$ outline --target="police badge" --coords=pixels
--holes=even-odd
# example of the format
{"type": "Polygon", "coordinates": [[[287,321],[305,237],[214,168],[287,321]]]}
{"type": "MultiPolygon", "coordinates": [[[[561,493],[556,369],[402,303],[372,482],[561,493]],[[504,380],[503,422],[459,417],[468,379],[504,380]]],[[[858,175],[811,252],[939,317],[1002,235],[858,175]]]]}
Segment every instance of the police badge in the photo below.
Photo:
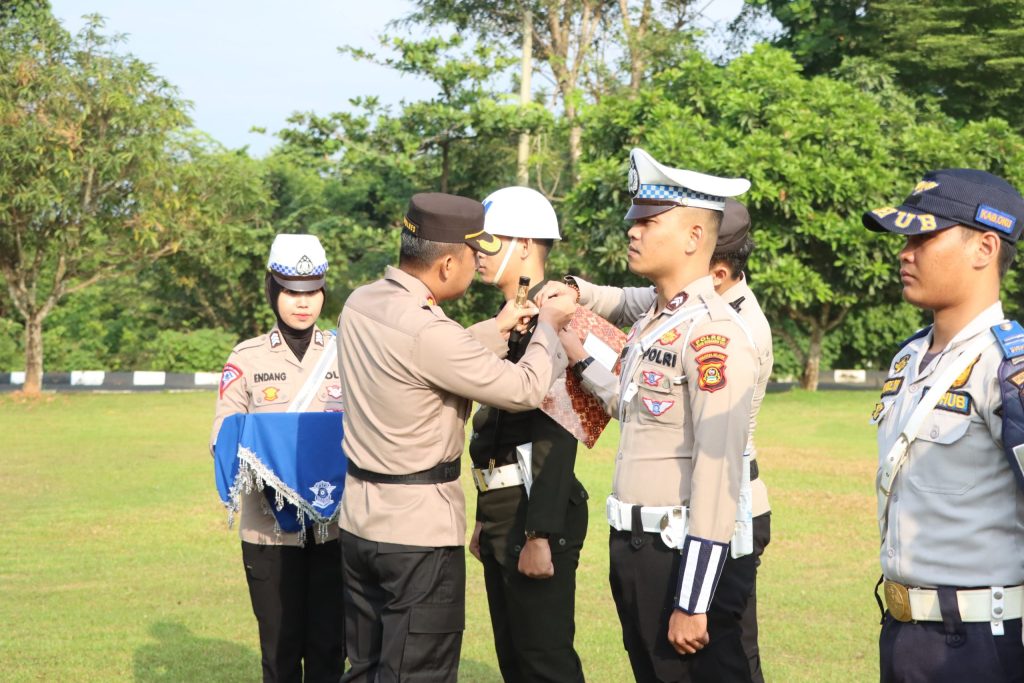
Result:
{"type": "Polygon", "coordinates": [[[307,256],[304,255],[297,263],[295,269],[297,274],[301,276],[307,276],[312,272],[314,268],[312,260],[307,256]]]}
{"type": "Polygon", "coordinates": [[[630,169],[628,176],[628,190],[631,194],[635,195],[638,191],[640,187],[640,183],[639,174],[634,160],[631,159],[630,169]]]}

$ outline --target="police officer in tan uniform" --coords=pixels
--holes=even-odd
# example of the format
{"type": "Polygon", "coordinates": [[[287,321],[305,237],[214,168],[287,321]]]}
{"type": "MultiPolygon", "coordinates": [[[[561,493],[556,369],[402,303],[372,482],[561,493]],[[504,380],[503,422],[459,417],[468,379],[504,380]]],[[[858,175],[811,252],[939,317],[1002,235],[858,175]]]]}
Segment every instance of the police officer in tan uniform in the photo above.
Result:
{"type": "MultiPolygon", "coordinates": [[[[770,508],[765,484],[759,475],[754,437],[758,414],[773,367],[773,353],[771,329],[755,295],[748,286],[744,272],[747,261],[755,246],[750,234],[750,216],[745,206],[733,199],[726,199],[722,222],[711,261],[711,276],[717,293],[738,312],[753,338],[759,359],[757,381],[752,402],[749,437],[746,455],[749,470],[753,553],[759,567],[764,549],[770,541],[770,508]]],[[[657,294],[653,287],[632,287],[624,288],[594,285],[578,277],[567,276],[564,283],[550,283],[544,293],[565,292],[564,286],[574,287],[579,293],[579,303],[617,325],[631,325],[655,303],[657,294]]],[[[753,683],[764,683],[759,650],[755,585],[742,618],[743,645],[749,659],[753,683]]]]}
{"type": "Polygon", "coordinates": [[[715,293],[709,269],[726,197],[740,194],[750,187],[746,180],[720,178],[663,166],[641,149],[631,154],[630,189],[634,196],[627,220],[632,220],[628,261],[630,270],[651,280],[658,292],[657,302],[634,324],[620,359],[620,376],[590,359],[572,333],[561,336],[583,382],[620,421],[621,434],[611,494],[607,501],[611,586],[623,631],[623,639],[636,681],[751,681],[750,669],[741,642],[739,622],[753,586],[754,557],[734,540],[758,362],[754,341],[736,311],[715,293]]]}
{"type": "MultiPolygon", "coordinates": [[[[587,491],[573,474],[578,444],[576,438],[540,409],[514,413],[484,405],[475,413],[469,449],[478,493],[476,523],[470,550],[482,564],[499,668],[505,683],[574,683],[584,681],[582,663],[574,647],[576,572],[588,524],[587,491]]],[[[506,187],[484,198],[486,230],[501,240],[501,252],[478,256],[480,278],[500,289],[506,300],[516,300],[522,276],[529,279],[528,293],[537,294],[545,284],[545,265],[556,240],[561,240],[557,217],[549,201],[537,191],[526,187],[506,187]]],[[[529,343],[530,331],[509,341],[510,358],[517,357],[529,343]]]]}
{"type": "Polygon", "coordinates": [[[413,196],[404,220],[398,269],[389,266],[382,279],[357,289],[347,300],[339,322],[339,360],[342,388],[346,397],[346,420],[343,447],[349,461],[340,519],[346,604],[348,655],[352,664],[343,681],[399,680],[440,682],[456,680],[464,625],[466,520],[464,496],[458,480],[466,420],[473,400],[513,412],[537,407],[567,362],[555,332],[569,321],[576,305],[571,297],[558,297],[542,306],[530,342],[516,365],[503,359],[508,349],[508,333],[523,315],[538,313],[534,305],[519,310],[512,301],[499,316],[466,329],[446,316],[438,304],[461,297],[476,274],[475,252],[493,253],[501,247],[498,240],[484,231],[484,206],[478,201],[446,194],[428,193],[413,196]]]}
{"type": "MultiPolygon", "coordinates": [[[[259,626],[264,681],[338,681],[344,666],[343,604],[338,587],[341,579],[339,534],[333,526],[322,539],[309,527],[298,535],[280,531],[265,490],[242,494],[240,528],[242,553],[253,610],[259,626]]],[[[231,414],[285,412],[303,394],[310,395],[305,411],[342,411],[343,405],[336,361],[330,361],[320,377],[312,377],[325,354],[335,354],[334,336],[315,325],[324,301],[327,258],[317,237],[309,235],[278,235],[272,245],[264,287],[278,321],[269,333],[240,343],[233,349],[222,372],[211,440],[211,451],[224,419],[231,414]]]]}

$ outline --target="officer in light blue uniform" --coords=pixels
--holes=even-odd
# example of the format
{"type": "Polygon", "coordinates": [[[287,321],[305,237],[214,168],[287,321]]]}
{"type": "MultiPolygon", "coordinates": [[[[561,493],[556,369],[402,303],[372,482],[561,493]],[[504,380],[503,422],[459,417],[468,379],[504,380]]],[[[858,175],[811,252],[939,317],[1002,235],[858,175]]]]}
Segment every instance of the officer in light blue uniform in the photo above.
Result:
{"type": "Polygon", "coordinates": [[[900,253],[900,272],[905,300],[934,314],[934,323],[905,342],[895,356],[871,420],[878,428],[879,464],[876,482],[885,606],[880,637],[880,673],[883,683],[921,682],[940,683],[1024,681],[1024,648],[1020,618],[1024,609],[1024,480],[1019,453],[1024,453],[1024,329],[1005,318],[999,298],[1000,283],[1012,261],[1024,223],[1024,200],[1016,189],[1001,178],[979,170],[947,169],[927,173],[901,206],[876,209],[862,216],[866,228],[904,235],[907,241],[900,253]]]}

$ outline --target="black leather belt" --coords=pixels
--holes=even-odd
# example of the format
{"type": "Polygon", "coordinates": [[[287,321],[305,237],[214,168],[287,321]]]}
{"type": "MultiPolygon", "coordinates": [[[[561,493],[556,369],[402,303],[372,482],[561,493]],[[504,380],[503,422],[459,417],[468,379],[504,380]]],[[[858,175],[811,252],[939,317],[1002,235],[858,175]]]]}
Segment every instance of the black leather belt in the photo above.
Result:
{"type": "Polygon", "coordinates": [[[347,473],[358,479],[371,483],[394,484],[407,484],[418,485],[447,483],[458,479],[461,469],[461,457],[453,461],[441,463],[432,468],[418,472],[397,475],[372,472],[358,467],[351,459],[347,459],[347,473]]]}

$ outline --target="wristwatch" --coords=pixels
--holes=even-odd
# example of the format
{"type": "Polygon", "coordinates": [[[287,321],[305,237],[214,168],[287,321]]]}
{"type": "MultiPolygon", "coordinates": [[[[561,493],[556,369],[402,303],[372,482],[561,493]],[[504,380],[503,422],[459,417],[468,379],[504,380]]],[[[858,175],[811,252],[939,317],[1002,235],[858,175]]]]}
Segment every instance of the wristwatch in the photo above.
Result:
{"type": "Polygon", "coordinates": [[[581,380],[583,379],[583,375],[586,370],[595,359],[591,356],[590,356],[577,362],[572,366],[572,370],[576,377],[581,380]]]}
{"type": "Polygon", "coordinates": [[[527,540],[542,539],[548,539],[550,536],[550,534],[546,532],[528,530],[524,532],[527,540]]]}

